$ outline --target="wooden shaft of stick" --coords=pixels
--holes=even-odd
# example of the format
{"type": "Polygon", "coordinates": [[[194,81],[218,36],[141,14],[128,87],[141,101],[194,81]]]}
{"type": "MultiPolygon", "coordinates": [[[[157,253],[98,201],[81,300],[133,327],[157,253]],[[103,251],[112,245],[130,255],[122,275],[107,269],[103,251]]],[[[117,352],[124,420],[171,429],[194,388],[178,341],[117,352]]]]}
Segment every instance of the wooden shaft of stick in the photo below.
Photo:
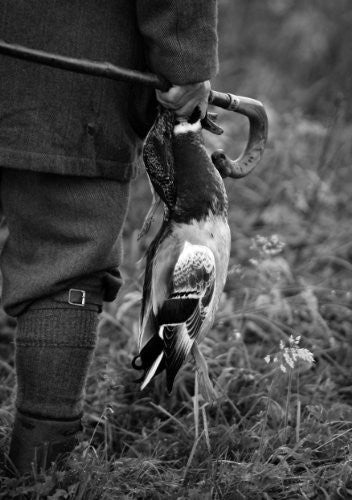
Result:
{"type": "MultiPolygon", "coordinates": [[[[18,59],[41,64],[52,67],[68,71],[108,78],[113,80],[140,83],[158,89],[165,91],[170,88],[170,84],[164,79],[154,74],[124,68],[105,62],[74,58],[31,48],[16,44],[12,44],[0,39],[0,54],[18,59]]],[[[222,107],[227,109],[229,105],[228,94],[211,91],[209,97],[209,103],[222,107]]]]}
{"type": "Polygon", "coordinates": [[[15,44],[10,44],[0,39],[0,54],[61,69],[90,75],[103,77],[115,80],[140,83],[149,86],[162,90],[168,90],[171,84],[154,74],[142,72],[116,66],[108,62],[101,62],[84,59],[79,59],[60,55],[30,48],[15,44]]]}

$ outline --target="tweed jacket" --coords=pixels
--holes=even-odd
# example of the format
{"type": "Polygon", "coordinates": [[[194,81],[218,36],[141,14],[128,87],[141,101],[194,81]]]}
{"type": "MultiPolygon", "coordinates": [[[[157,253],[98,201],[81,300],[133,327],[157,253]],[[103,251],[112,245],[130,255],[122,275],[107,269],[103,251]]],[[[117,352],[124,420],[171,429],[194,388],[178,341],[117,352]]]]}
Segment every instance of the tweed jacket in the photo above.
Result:
{"type": "MultiPolygon", "coordinates": [[[[0,167],[22,169],[60,174],[110,178],[127,182],[136,172],[144,138],[154,116],[155,102],[154,91],[141,86],[73,73],[13,59],[0,55],[0,167]]],[[[174,84],[183,84],[203,81],[214,76],[217,70],[216,0],[0,0],[0,38],[9,42],[70,56],[110,62],[123,67],[155,72],[174,84]]]]}

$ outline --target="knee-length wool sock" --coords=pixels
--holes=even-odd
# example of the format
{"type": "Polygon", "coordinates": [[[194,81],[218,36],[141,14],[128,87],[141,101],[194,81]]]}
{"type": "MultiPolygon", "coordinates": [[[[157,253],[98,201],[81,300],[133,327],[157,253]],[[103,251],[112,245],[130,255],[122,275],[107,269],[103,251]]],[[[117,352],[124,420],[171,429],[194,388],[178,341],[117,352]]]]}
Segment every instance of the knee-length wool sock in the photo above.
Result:
{"type": "Polygon", "coordinates": [[[21,473],[31,470],[31,463],[36,457],[38,465],[47,466],[62,452],[70,451],[75,445],[74,435],[80,430],[80,421],[86,376],[92,358],[97,336],[96,332],[99,308],[96,304],[84,307],[72,306],[48,300],[36,303],[18,318],[18,328],[16,342],[16,359],[17,387],[15,423],[10,447],[9,458],[21,473]]]}

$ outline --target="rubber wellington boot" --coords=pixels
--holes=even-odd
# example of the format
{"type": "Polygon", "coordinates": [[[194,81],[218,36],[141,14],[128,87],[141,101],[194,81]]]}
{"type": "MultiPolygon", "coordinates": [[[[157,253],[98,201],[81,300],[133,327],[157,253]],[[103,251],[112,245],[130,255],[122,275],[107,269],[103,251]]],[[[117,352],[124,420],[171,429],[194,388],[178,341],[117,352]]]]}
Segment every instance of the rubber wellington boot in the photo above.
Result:
{"type": "Polygon", "coordinates": [[[72,451],[78,443],[78,433],[82,430],[81,419],[77,418],[70,420],[61,420],[47,419],[26,415],[17,411],[11,441],[9,455],[9,468],[22,475],[32,471],[34,466],[34,471],[46,470],[54,461],[60,465],[67,454],[72,451]]]}

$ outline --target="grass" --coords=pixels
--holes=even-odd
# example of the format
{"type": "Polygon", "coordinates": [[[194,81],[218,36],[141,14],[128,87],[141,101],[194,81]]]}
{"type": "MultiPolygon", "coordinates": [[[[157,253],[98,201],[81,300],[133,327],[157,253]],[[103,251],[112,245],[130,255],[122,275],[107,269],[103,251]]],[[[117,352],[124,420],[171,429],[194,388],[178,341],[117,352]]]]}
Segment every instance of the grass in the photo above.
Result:
{"type": "MultiPolygon", "coordinates": [[[[330,126],[286,116],[274,127],[263,163],[251,177],[241,182],[227,181],[233,242],[229,277],[212,332],[202,345],[212,379],[221,395],[217,404],[207,405],[197,393],[192,363],[187,363],[178,376],[171,396],[167,395],[163,376],[159,377],[142,393],[134,381],[138,375],[131,367],[131,360],[136,350],[141,279],[136,264],[148,242],[136,243],[137,232],[146,209],[147,188],[143,179],[136,180],[133,203],[139,209],[130,214],[126,227],[125,286],[116,302],[106,308],[101,318],[99,342],[87,384],[85,429],[81,444],[70,457],[67,472],[52,470],[29,478],[1,479],[0,498],[61,499],[239,499],[352,499],[352,397],[351,374],[352,355],[351,268],[350,260],[352,245],[349,233],[351,210],[348,202],[351,188],[348,172],[351,158],[347,134],[348,126],[337,113],[330,126]],[[293,356],[299,351],[314,355],[314,364],[293,356]],[[293,341],[299,335],[299,345],[293,341]]],[[[2,445],[6,444],[12,421],[12,398],[14,379],[12,336],[14,324],[3,314],[1,325],[2,341],[0,435],[2,445]]],[[[230,135],[240,132],[233,123],[227,123],[223,147],[231,152],[230,135]]]]}

